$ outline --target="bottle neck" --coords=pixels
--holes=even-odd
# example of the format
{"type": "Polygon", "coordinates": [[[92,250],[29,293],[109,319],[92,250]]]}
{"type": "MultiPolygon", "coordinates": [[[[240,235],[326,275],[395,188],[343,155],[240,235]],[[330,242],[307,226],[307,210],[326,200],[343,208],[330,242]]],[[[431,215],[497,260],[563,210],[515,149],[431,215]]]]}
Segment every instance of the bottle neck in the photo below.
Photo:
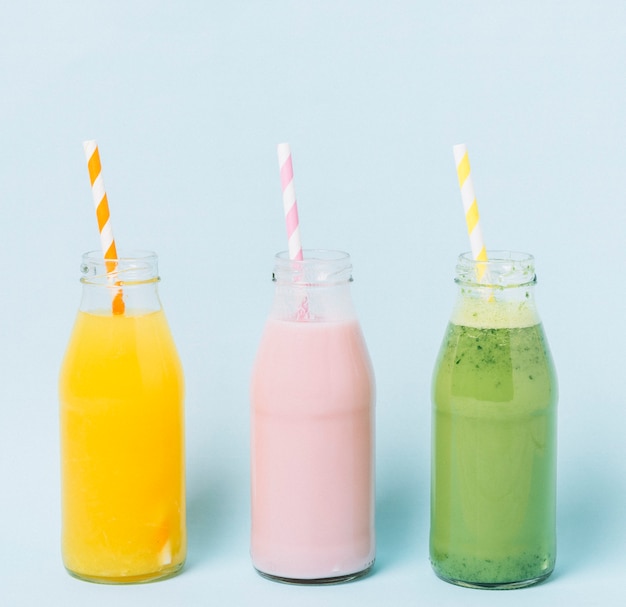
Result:
{"type": "MultiPolygon", "coordinates": [[[[112,313],[114,299],[122,297],[123,303],[124,315],[136,315],[160,310],[161,306],[157,287],[160,280],[158,273],[158,259],[155,253],[148,251],[136,251],[112,260],[104,260],[101,252],[94,251],[83,254],[81,266],[81,282],[83,286],[80,311],[103,314],[112,313]]],[[[119,303],[115,307],[119,309],[119,303]]]]}
{"type": "Polygon", "coordinates": [[[303,260],[290,260],[286,251],[276,255],[273,276],[275,287],[275,294],[271,317],[278,320],[309,322],[334,322],[356,318],[352,302],[350,286],[352,280],[352,266],[349,254],[340,251],[320,250],[303,250],[303,260]]]}
{"type": "Polygon", "coordinates": [[[470,253],[461,254],[458,259],[455,281],[458,287],[457,299],[452,316],[452,323],[487,328],[505,328],[532,326],[540,322],[534,296],[536,277],[533,257],[529,254],[506,251],[487,251],[488,261],[473,260],[470,253]]]}

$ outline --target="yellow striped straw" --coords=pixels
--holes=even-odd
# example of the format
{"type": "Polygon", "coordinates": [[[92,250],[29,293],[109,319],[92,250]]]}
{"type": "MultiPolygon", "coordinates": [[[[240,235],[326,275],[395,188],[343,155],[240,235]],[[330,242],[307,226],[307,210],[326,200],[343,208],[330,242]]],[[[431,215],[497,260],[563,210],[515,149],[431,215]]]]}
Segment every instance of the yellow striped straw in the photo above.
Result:
{"type": "MultiPolygon", "coordinates": [[[[488,258],[484,241],[479,219],[479,213],[472,178],[467,148],[466,144],[458,144],[453,146],[453,151],[459,184],[473,258],[480,261],[488,261],[488,258]]],[[[486,268],[481,264],[478,278],[481,279],[486,268]]]]}
{"type": "MultiPolygon", "coordinates": [[[[108,201],[103,181],[98,146],[94,140],[84,141],[83,146],[87,162],[91,186],[96,213],[102,250],[108,274],[112,272],[117,268],[117,253],[111,225],[108,201]]],[[[125,307],[122,290],[120,288],[113,298],[112,307],[113,314],[120,315],[124,313],[125,307]]]]}

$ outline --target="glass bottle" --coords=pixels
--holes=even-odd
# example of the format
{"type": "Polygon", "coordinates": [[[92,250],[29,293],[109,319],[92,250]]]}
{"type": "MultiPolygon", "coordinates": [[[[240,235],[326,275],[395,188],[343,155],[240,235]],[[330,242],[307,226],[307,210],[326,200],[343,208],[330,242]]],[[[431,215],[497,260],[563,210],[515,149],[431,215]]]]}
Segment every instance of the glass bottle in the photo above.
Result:
{"type": "Polygon", "coordinates": [[[252,508],[251,554],[254,567],[265,577],[285,582],[319,584],[344,581],[364,575],[372,567],[375,556],[374,518],[374,377],[367,349],[353,305],[350,290],[352,264],[348,254],[335,251],[307,250],[302,261],[290,261],[286,252],[276,255],[273,276],[275,295],[256,358],[251,380],[251,486],[252,508]]]}
{"type": "Polygon", "coordinates": [[[481,588],[513,588],[526,586],[545,580],[553,572],[556,550],[555,523],[556,478],[556,423],[557,385],[555,371],[534,298],[536,279],[533,256],[522,253],[490,251],[487,261],[474,261],[469,253],[460,256],[456,267],[457,299],[434,371],[432,391],[433,403],[430,557],[435,573],[443,579],[459,585],[481,588]]]}
{"type": "Polygon", "coordinates": [[[142,582],[170,576],[182,568],[186,554],[183,393],[183,372],[158,294],[157,255],[151,252],[140,252],[112,261],[104,261],[101,252],[83,254],[81,267],[82,299],[61,369],[59,386],[62,478],[62,551],[65,567],[72,576],[91,581],[106,583],[142,582]]]}

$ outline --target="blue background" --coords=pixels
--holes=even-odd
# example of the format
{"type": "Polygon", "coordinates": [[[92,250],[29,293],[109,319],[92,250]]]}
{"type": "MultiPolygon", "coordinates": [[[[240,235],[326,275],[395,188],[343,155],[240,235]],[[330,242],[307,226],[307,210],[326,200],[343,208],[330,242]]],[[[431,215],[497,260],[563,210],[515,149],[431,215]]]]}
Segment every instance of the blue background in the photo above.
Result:
{"type": "Polygon", "coordinates": [[[0,598],[3,605],[252,605],[379,605],[614,605],[623,604],[626,558],[624,413],[624,142],[626,138],[626,3],[620,0],[499,2],[495,0],[423,2],[404,0],[287,0],[212,2],[25,0],[0,7],[0,253],[2,261],[0,332],[1,405],[0,598]],[[465,590],[438,581],[428,563],[430,376],[454,297],[453,273],[457,254],[469,248],[451,146],[467,142],[487,246],[533,252],[539,277],[537,297],[560,378],[558,557],[556,573],[545,585],[504,593],[465,590]],[[161,294],[186,372],[189,557],[184,574],[163,583],[110,588],[79,582],[65,574],[59,555],[59,487],[57,374],[79,301],[79,255],[100,246],[81,141],[98,140],[118,247],[155,249],[160,256],[161,294]],[[372,575],[356,583],[326,588],[289,587],[260,579],[249,563],[248,383],[252,363],[272,294],[271,272],[274,253],[286,247],[276,152],[278,141],[291,142],[304,247],[346,249],[354,259],[354,296],[377,375],[378,562],[372,575]]]}

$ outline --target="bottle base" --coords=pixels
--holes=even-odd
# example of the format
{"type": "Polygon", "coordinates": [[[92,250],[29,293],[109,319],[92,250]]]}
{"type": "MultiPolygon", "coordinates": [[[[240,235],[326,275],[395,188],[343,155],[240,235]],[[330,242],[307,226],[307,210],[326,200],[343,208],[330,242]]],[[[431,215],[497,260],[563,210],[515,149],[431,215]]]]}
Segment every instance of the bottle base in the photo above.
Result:
{"type": "Polygon", "coordinates": [[[261,576],[269,580],[281,583],[293,585],[330,585],[350,582],[366,576],[370,573],[374,565],[374,560],[364,569],[357,572],[335,576],[319,578],[293,578],[267,573],[255,568],[255,571],[261,576]]]}
{"type": "Polygon", "coordinates": [[[72,571],[66,567],[66,571],[73,577],[82,581],[101,584],[112,585],[138,584],[154,582],[168,579],[177,575],[181,572],[184,566],[184,561],[176,565],[156,571],[143,574],[118,576],[106,576],[92,575],[80,572],[72,571]]]}
{"type": "Polygon", "coordinates": [[[551,570],[539,576],[530,579],[506,582],[478,582],[463,580],[447,577],[440,573],[435,569],[433,569],[436,575],[442,580],[448,583],[459,586],[472,589],[493,590],[511,590],[524,588],[542,583],[549,578],[553,570],[551,570]]]}

